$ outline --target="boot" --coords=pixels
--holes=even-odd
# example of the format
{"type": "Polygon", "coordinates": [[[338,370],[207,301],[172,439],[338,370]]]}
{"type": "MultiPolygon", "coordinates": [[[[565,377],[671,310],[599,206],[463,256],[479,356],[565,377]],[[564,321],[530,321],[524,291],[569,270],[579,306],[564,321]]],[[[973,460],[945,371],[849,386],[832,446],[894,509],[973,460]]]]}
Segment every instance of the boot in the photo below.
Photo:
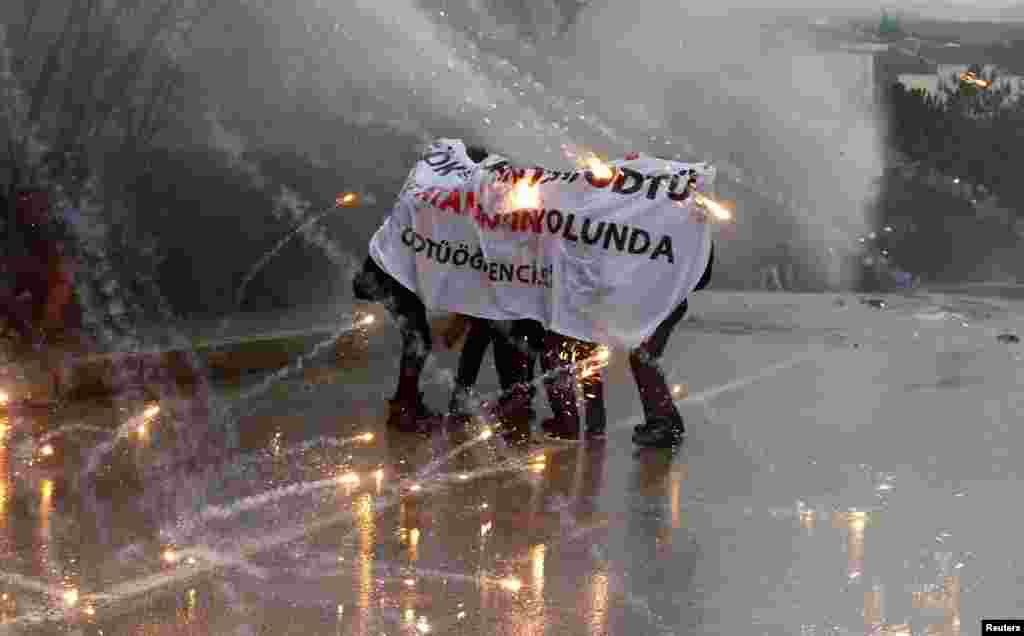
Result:
{"type": "Polygon", "coordinates": [[[541,426],[545,433],[550,437],[557,439],[569,441],[575,441],[579,439],[579,418],[563,414],[561,417],[557,416],[545,419],[541,426]]]}
{"type": "Polygon", "coordinates": [[[604,439],[606,435],[606,413],[605,409],[603,376],[600,374],[588,380],[588,383],[584,390],[586,396],[585,401],[585,431],[587,439],[604,439]]]}
{"type": "Polygon", "coordinates": [[[446,427],[449,432],[454,433],[465,431],[471,421],[472,415],[469,404],[470,400],[470,391],[467,387],[456,386],[450,399],[447,416],[444,418],[446,427]]]}
{"type": "Polygon", "coordinates": [[[401,432],[418,433],[429,433],[438,418],[438,414],[425,405],[422,398],[423,394],[419,392],[415,401],[396,399],[388,400],[388,415],[387,426],[401,432]]]}
{"type": "Polygon", "coordinates": [[[530,422],[529,392],[526,387],[520,385],[504,393],[499,400],[499,409],[501,425],[499,430],[507,443],[514,445],[527,445],[532,439],[532,432],[530,422]]]}
{"type": "Polygon", "coordinates": [[[686,434],[684,423],[681,416],[676,413],[674,417],[670,416],[658,416],[648,420],[634,429],[633,442],[639,446],[655,448],[673,448],[679,445],[684,441],[686,434]]]}

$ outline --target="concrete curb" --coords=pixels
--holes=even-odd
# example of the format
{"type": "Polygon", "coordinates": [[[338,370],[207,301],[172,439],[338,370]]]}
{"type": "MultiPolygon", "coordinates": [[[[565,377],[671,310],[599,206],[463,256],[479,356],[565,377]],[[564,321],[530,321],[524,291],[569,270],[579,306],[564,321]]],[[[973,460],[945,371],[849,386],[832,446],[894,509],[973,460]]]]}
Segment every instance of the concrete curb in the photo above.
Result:
{"type": "MultiPolygon", "coordinates": [[[[218,382],[237,383],[250,373],[275,371],[293,363],[299,355],[309,352],[315,345],[330,336],[332,330],[327,328],[305,329],[201,341],[190,351],[184,348],[102,353],[78,353],[71,347],[53,347],[41,353],[27,355],[19,364],[4,369],[0,381],[11,402],[25,401],[43,403],[54,401],[59,396],[73,400],[108,397],[127,390],[140,390],[155,394],[157,383],[172,382],[179,386],[194,386],[200,377],[190,362],[190,354],[194,352],[206,368],[207,377],[218,382]],[[66,371],[60,389],[51,370],[62,366],[66,371]]],[[[368,345],[365,335],[354,332],[342,335],[331,349],[306,371],[306,375],[323,373],[325,366],[335,371],[365,367],[368,354],[368,345]]]]}

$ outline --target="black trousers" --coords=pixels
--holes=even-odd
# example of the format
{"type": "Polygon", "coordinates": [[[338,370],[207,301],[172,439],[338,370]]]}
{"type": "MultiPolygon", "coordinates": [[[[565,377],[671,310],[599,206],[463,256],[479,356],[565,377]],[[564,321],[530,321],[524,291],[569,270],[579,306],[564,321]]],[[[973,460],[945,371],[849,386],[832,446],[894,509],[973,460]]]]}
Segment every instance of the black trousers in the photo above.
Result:
{"type": "Polygon", "coordinates": [[[456,382],[458,389],[468,389],[476,384],[484,355],[488,346],[493,344],[495,365],[502,389],[507,390],[517,383],[530,382],[534,379],[534,367],[542,345],[544,334],[543,326],[535,320],[495,321],[469,316],[470,325],[463,348],[460,354],[456,382]]]}
{"type": "Polygon", "coordinates": [[[369,256],[365,262],[362,270],[353,281],[354,296],[360,300],[383,303],[397,324],[401,335],[402,347],[399,378],[394,400],[414,403],[418,398],[420,376],[432,348],[432,337],[425,306],[419,297],[378,266],[369,256]]]}

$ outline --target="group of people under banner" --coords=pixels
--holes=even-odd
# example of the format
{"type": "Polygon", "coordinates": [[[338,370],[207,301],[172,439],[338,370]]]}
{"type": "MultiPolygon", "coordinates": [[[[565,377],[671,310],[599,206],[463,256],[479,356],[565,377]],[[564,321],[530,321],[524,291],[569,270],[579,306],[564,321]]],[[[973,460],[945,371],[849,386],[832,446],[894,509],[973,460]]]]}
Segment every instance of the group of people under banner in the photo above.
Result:
{"type": "MultiPolygon", "coordinates": [[[[498,321],[459,315],[449,343],[465,338],[449,408],[449,422],[467,425],[473,413],[473,392],[487,347],[493,344],[495,365],[501,388],[496,414],[501,423],[500,431],[509,442],[522,443],[531,438],[531,422],[537,417],[531,403],[536,393],[535,370],[538,360],[544,374],[542,383],[554,416],[540,424],[545,433],[554,438],[578,440],[581,427],[586,438],[603,438],[607,427],[602,376],[597,372],[584,379],[585,412],[582,424],[576,397],[577,376],[565,354],[571,351],[575,360],[593,357],[599,346],[549,331],[536,320],[498,321]]],[[[368,257],[354,281],[354,295],[359,300],[383,303],[400,329],[402,346],[399,376],[394,396],[389,402],[388,427],[407,432],[427,432],[441,417],[425,405],[419,383],[433,340],[426,308],[422,300],[368,257]]],[[[674,329],[687,313],[688,303],[685,299],[640,346],[630,352],[629,361],[643,407],[644,419],[633,431],[633,442],[643,447],[668,448],[678,446],[685,437],[685,426],[659,362],[674,329]]],[[[705,288],[710,280],[714,259],[714,248],[696,290],[705,288]]],[[[483,148],[468,148],[469,157],[478,163],[489,154],[483,148]]]]}

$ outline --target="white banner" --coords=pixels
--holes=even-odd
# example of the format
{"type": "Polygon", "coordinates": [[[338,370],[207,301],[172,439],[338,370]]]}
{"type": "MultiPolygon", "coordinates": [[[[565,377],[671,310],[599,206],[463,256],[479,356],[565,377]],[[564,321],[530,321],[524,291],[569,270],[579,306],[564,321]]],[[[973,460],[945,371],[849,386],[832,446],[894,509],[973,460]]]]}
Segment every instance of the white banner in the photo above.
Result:
{"type": "Polygon", "coordinates": [[[711,225],[694,201],[694,192],[710,188],[716,172],[709,164],[685,164],[638,154],[608,163],[615,177],[604,181],[588,169],[564,172],[514,166],[507,160],[494,154],[478,165],[468,158],[462,141],[442,138],[431,145],[412,170],[391,215],[370,241],[370,254],[377,264],[423,300],[427,308],[497,320],[536,319],[552,331],[593,343],[632,347],[639,345],[694,289],[710,260],[711,225]]]}

